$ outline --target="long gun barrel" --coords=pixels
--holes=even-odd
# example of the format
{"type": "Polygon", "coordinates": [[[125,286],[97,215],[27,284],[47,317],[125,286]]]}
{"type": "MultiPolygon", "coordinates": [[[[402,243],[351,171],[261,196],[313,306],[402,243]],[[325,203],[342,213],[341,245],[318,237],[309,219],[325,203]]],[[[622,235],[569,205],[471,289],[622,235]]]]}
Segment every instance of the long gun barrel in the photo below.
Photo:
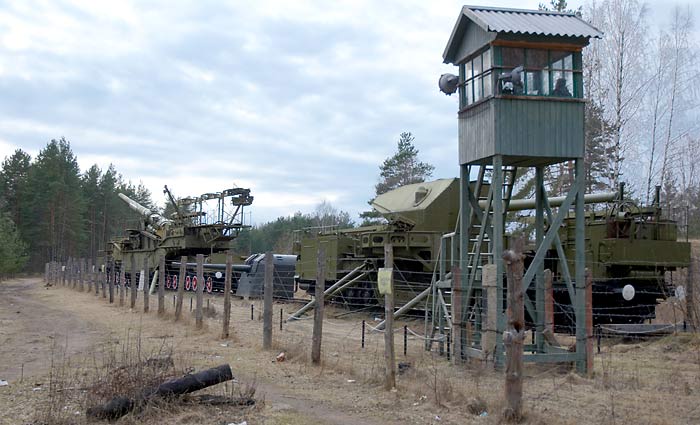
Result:
{"type": "MultiPolygon", "coordinates": [[[[584,195],[584,203],[588,204],[591,203],[597,203],[610,202],[616,199],[619,193],[615,192],[604,192],[600,193],[588,194],[584,195]]],[[[509,202],[508,211],[513,211],[530,210],[536,208],[536,203],[535,199],[514,199],[509,202]]],[[[560,206],[564,201],[566,197],[563,196],[559,197],[553,197],[548,199],[550,207],[555,207],[560,206]]],[[[486,201],[479,201],[479,205],[482,209],[487,207],[486,201]]]]}
{"type": "Polygon", "coordinates": [[[159,214],[153,212],[149,209],[138,203],[122,193],[118,193],[119,198],[123,200],[129,207],[140,215],[145,218],[147,224],[157,229],[162,227],[171,222],[165,218],[159,214]]]}

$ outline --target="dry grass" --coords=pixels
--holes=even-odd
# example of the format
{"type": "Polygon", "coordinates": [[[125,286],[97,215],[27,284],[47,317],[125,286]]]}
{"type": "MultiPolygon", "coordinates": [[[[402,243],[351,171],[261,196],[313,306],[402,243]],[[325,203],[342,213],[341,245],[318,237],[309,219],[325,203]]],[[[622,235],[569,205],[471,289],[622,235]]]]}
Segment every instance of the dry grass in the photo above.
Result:
{"type": "Polygon", "coordinates": [[[203,406],[222,405],[232,405],[249,406],[255,404],[254,397],[256,388],[254,383],[241,387],[232,382],[214,388],[208,394],[197,396],[184,396],[172,399],[149,399],[145,402],[143,396],[145,392],[167,381],[194,372],[194,355],[176,352],[166,336],[145,344],[140,329],[135,331],[128,329],[122,339],[96,347],[88,357],[67,356],[64,345],[56,343],[52,355],[48,387],[44,399],[39,402],[32,424],[37,425],[61,425],[86,423],[85,412],[92,407],[102,405],[118,397],[124,397],[136,401],[133,411],[119,420],[121,424],[161,423],[164,416],[177,417],[176,423],[200,423],[212,417],[203,406]]]}

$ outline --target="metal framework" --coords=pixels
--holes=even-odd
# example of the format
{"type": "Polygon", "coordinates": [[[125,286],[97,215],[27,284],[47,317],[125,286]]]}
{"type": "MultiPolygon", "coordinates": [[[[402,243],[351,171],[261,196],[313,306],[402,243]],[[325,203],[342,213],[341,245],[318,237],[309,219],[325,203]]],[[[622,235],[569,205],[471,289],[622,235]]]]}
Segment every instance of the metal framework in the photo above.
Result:
{"type": "MultiPolygon", "coordinates": [[[[493,359],[497,367],[503,365],[504,351],[502,336],[506,323],[505,303],[506,293],[504,264],[501,255],[506,248],[505,219],[514,186],[517,168],[511,164],[504,164],[502,155],[494,155],[491,164],[478,166],[478,177],[475,183],[470,182],[471,169],[477,164],[463,164],[460,171],[460,219],[458,235],[450,234],[443,238],[440,273],[433,286],[432,341],[444,342],[444,335],[453,332],[453,353],[455,360],[470,358],[493,359]],[[495,317],[495,329],[489,329],[488,322],[495,317]],[[449,260],[445,254],[448,241],[451,246],[449,260]],[[491,339],[484,338],[487,332],[494,332],[491,339]],[[489,188],[487,194],[483,196],[485,186],[489,188]],[[490,272],[486,272],[486,265],[490,265],[490,272]],[[459,274],[459,279],[448,269],[459,274]]],[[[544,362],[576,362],[578,372],[586,373],[585,284],[584,222],[584,189],[583,158],[575,158],[575,181],[557,212],[553,214],[545,189],[543,165],[536,166],[535,255],[525,272],[523,283],[524,298],[526,309],[534,324],[535,344],[526,345],[525,361],[544,362]],[[545,327],[544,302],[544,262],[546,251],[555,248],[560,258],[561,277],[565,283],[574,308],[576,325],[576,352],[571,352],[548,344],[543,334],[545,327]],[[576,257],[573,261],[574,273],[572,277],[568,266],[571,259],[565,257],[558,230],[573,206],[576,216],[575,231],[576,257]],[[534,285],[534,300],[530,295],[533,291],[527,290],[534,285]],[[549,225],[545,230],[545,216],[549,225]]],[[[518,166],[524,165],[520,159],[518,166]]]]}

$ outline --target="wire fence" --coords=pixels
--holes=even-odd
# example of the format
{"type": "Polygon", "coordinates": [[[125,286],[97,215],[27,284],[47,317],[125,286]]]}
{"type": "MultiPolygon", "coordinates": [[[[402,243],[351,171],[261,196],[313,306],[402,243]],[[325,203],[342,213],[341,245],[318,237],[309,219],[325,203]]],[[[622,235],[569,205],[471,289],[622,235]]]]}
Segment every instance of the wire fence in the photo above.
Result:
{"type": "MultiPolygon", "coordinates": [[[[671,324],[686,330],[697,329],[694,311],[698,311],[698,301],[690,298],[700,291],[698,277],[688,275],[686,270],[668,271],[661,266],[651,267],[632,275],[611,277],[593,275],[593,323],[601,329],[610,324],[629,324],[658,323],[671,324]],[[632,286],[631,293],[625,292],[627,286],[632,286]]],[[[383,299],[376,287],[376,270],[383,265],[377,258],[354,258],[339,261],[331,279],[327,279],[326,288],[362,264],[369,265],[351,286],[328,296],[327,301],[332,307],[333,314],[345,324],[364,320],[368,332],[377,332],[373,325],[384,320],[383,299]]],[[[178,287],[182,285],[186,294],[193,294],[199,285],[203,283],[208,305],[212,308],[219,307],[224,288],[224,270],[214,265],[204,264],[204,282],[198,282],[194,264],[188,264],[184,276],[180,276],[180,263],[168,260],[165,270],[164,283],[167,301],[165,305],[173,306],[178,287]]],[[[394,290],[396,307],[400,307],[421,294],[434,283],[439,262],[397,257],[394,261],[394,290]]],[[[55,272],[62,283],[76,286],[83,275],[87,279],[101,271],[101,281],[112,281],[117,298],[121,291],[129,291],[132,285],[131,264],[112,263],[105,265],[93,265],[87,270],[89,262],[70,261],[55,272]]],[[[294,279],[294,271],[274,269],[275,298],[282,312],[282,323],[294,327],[297,321],[288,321],[290,315],[305,303],[312,302],[315,282],[307,279],[294,279]]],[[[569,290],[560,275],[555,275],[552,289],[554,330],[563,334],[574,334],[576,321],[569,290]]],[[[400,318],[411,338],[433,338],[432,320],[432,293],[428,295],[400,318]]],[[[241,270],[233,272],[231,293],[239,304],[251,294],[261,296],[250,301],[246,308],[246,316],[262,315],[262,280],[258,279],[259,290],[242,295],[239,283],[244,279],[254,277],[241,270]]],[[[468,303],[473,312],[469,318],[472,328],[476,329],[485,321],[487,300],[486,289],[477,286],[468,303]]],[[[542,295],[533,282],[526,293],[532,305],[526,313],[526,326],[530,329],[537,327],[532,316],[544,314],[542,295]]],[[[153,269],[145,279],[141,279],[142,266],[137,264],[135,281],[150,283],[154,275],[153,269]]],[[[316,265],[314,261],[300,260],[297,269],[316,265]]],[[[507,286],[504,281],[505,291],[496,304],[505,307],[507,286]]],[[[604,269],[605,264],[588,262],[589,269],[604,269]]],[[[445,291],[446,303],[450,303],[450,288],[445,291]]],[[[438,332],[437,338],[443,343],[446,336],[438,332]]],[[[193,302],[190,295],[186,295],[191,300],[183,302],[186,307],[193,302]]],[[[602,332],[606,338],[615,332],[602,332]]]]}
{"type": "MultiPolygon", "coordinates": [[[[667,299],[658,305],[655,301],[626,305],[619,285],[637,283],[638,278],[594,278],[594,310],[607,318],[595,327],[595,368],[599,385],[610,391],[664,391],[671,376],[685,391],[696,392],[700,379],[700,345],[695,358],[685,352],[678,339],[667,335],[695,330],[688,318],[686,300],[668,298],[668,288],[698,283],[697,277],[675,272],[661,275],[664,284],[657,290],[638,288],[635,297],[667,299]],[[652,329],[624,330],[611,325],[648,322],[650,317],[658,326],[652,329]],[[658,317],[639,314],[645,308],[658,317]],[[668,361],[655,361],[660,356],[670,356],[668,361]],[[596,296],[609,303],[595,304],[596,296]]],[[[329,298],[323,323],[322,357],[324,366],[345,373],[350,379],[370,383],[379,383],[384,375],[385,353],[384,331],[377,326],[385,319],[380,295],[375,291],[376,279],[373,271],[357,281],[352,290],[329,298]],[[371,302],[367,302],[367,295],[364,291],[371,291],[371,302]]],[[[449,332],[434,332],[426,326],[432,312],[426,309],[432,304],[428,300],[396,319],[393,330],[399,374],[416,374],[437,398],[438,387],[457,386],[464,375],[451,364],[449,332]]],[[[289,320],[290,315],[312,300],[313,289],[292,280],[292,291],[276,298],[273,307],[273,351],[263,355],[273,360],[281,354],[288,360],[304,361],[310,357],[313,321],[308,313],[297,320],[289,320]]],[[[105,302],[110,279],[117,299],[122,291],[129,298],[133,282],[139,282],[141,270],[132,279],[130,265],[124,265],[124,282],[121,278],[122,264],[90,268],[80,260],[66,264],[48,264],[46,279],[54,285],[80,290],[82,284],[84,292],[95,293],[97,302],[105,302]]],[[[239,343],[262,350],[263,330],[263,297],[246,298],[234,296],[238,290],[235,283],[241,280],[245,272],[238,271],[233,274],[230,332],[239,343]]],[[[164,326],[178,326],[172,320],[178,289],[184,285],[183,311],[185,324],[196,310],[196,273],[194,267],[187,267],[185,277],[180,277],[180,265],[167,261],[165,271],[164,326]]],[[[531,401],[543,401],[576,402],[578,397],[566,379],[557,375],[562,365],[548,365],[529,371],[527,378],[541,385],[529,387],[526,396],[531,401]]],[[[201,332],[210,332],[223,326],[223,271],[205,267],[203,303],[206,326],[201,332]]],[[[566,348],[576,344],[570,323],[574,323],[566,285],[560,282],[554,285],[555,324],[559,343],[566,348]]],[[[399,258],[395,277],[397,300],[414,297],[431,284],[433,272],[401,270],[399,258]]],[[[467,366],[471,380],[478,379],[480,368],[494,367],[488,358],[478,366],[467,366]]],[[[287,273],[274,271],[275,283],[290,278],[287,273]]],[[[473,302],[486,304],[485,296],[477,292],[473,302]]],[[[533,335],[526,340],[526,351],[536,343],[533,335]]],[[[152,270],[144,283],[154,279],[152,270]]],[[[135,293],[139,299],[145,293],[141,290],[135,293]]],[[[533,300],[536,314],[542,312],[533,300]]],[[[534,327],[531,319],[527,324],[529,331],[534,327]]],[[[142,309],[142,303],[138,302],[135,309],[142,309]]],[[[690,410],[687,417],[696,418],[690,410]]],[[[697,287],[689,292],[697,294],[697,287]]]]}

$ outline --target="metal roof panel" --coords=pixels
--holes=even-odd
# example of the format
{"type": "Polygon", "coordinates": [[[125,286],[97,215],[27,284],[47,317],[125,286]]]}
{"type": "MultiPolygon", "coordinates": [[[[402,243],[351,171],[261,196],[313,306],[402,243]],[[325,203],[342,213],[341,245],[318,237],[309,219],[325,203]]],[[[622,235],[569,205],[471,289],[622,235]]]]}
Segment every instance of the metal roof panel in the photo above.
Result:
{"type": "Polygon", "coordinates": [[[465,6],[462,12],[480,26],[486,26],[483,30],[501,33],[525,34],[536,35],[573,37],[602,38],[602,33],[597,29],[574,14],[543,11],[511,9],[477,6],[465,6]]]}

